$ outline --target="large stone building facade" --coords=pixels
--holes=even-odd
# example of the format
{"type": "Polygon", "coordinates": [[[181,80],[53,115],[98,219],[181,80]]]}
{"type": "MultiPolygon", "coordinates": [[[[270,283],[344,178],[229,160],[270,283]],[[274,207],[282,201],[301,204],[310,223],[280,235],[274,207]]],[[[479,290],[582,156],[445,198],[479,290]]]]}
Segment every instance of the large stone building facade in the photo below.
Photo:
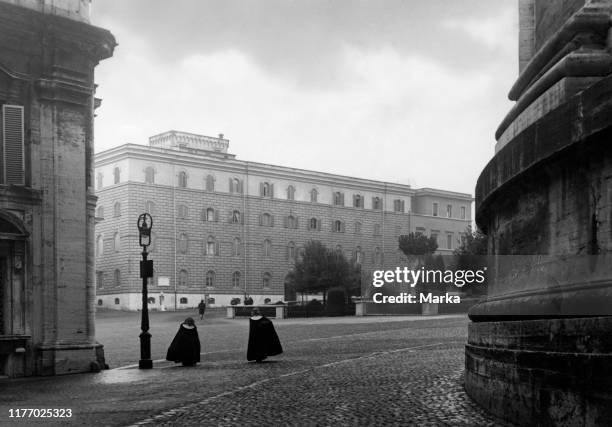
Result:
{"type": "Polygon", "coordinates": [[[140,253],[136,223],[139,213],[148,212],[153,216],[153,242],[149,258],[155,262],[154,278],[150,282],[150,308],[169,309],[194,307],[203,297],[217,305],[228,305],[232,298],[249,295],[257,302],[287,300],[286,278],[305,243],[313,239],[342,252],[349,258],[361,264],[364,285],[373,269],[395,267],[406,261],[398,248],[398,235],[414,232],[437,236],[440,253],[453,253],[471,220],[471,195],[432,189],[414,189],[409,186],[239,160],[228,152],[229,141],[221,135],[214,137],[171,131],[150,138],[149,146],[127,144],[97,154],[95,162],[98,202],[96,227],[97,306],[134,310],[141,306],[139,267],[140,253]]]}
{"type": "Polygon", "coordinates": [[[488,299],[470,309],[469,343],[466,347],[466,390],[477,401],[500,417],[521,425],[609,425],[612,418],[612,150],[612,47],[612,0],[520,0],[520,74],[509,95],[516,103],[498,129],[495,155],[482,172],[476,187],[476,222],[487,235],[491,263],[488,299]]]}
{"type": "Polygon", "coordinates": [[[89,1],[84,0],[0,1],[0,358],[0,376],[42,375],[81,372],[97,369],[104,363],[102,346],[95,341],[94,211],[96,203],[93,166],[94,68],[99,61],[112,55],[115,40],[109,32],[89,24],[89,1]]]}

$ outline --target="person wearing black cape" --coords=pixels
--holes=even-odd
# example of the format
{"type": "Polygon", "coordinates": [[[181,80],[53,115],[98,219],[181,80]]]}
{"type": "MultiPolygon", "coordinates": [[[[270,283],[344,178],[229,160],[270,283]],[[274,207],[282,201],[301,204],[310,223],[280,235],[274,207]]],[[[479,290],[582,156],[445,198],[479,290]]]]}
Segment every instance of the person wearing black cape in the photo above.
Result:
{"type": "Polygon", "coordinates": [[[272,322],[266,317],[261,315],[258,309],[254,308],[251,313],[248,345],[247,354],[247,360],[251,361],[255,360],[258,364],[269,356],[279,355],[283,352],[281,344],[272,322]]]}
{"type": "Polygon", "coordinates": [[[193,366],[198,362],[200,362],[200,343],[198,333],[193,319],[189,317],[182,323],[167,352],[166,360],[175,362],[176,363],[182,363],[183,366],[193,366]]]}

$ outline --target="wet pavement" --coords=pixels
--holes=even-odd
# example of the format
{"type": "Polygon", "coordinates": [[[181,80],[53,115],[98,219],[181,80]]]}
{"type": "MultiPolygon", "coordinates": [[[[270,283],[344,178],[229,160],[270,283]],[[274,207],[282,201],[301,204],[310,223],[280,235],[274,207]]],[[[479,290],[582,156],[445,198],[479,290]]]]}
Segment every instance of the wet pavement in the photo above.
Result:
{"type": "MultiPolygon", "coordinates": [[[[137,370],[138,341],[131,338],[136,313],[101,313],[98,317],[98,337],[105,345],[107,361],[112,366],[124,366],[98,373],[55,377],[0,380],[0,425],[26,425],[42,423],[53,425],[224,425],[348,425],[504,425],[491,418],[467,398],[462,386],[463,354],[468,321],[464,316],[297,319],[275,320],[275,325],[285,352],[263,364],[246,363],[247,320],[210,317],[197,322],[203,347],[202,362],[195,367],[182,367],[163,360],[156,360],[152,370],[137,370]],[[72,418],[9,418],[10,408],[68,408],[72,410],[72,418]]],[[[162,359],[167,346],[185,313],[153,313],[151,319],[154,347],[152,353],[154,359],[162,359]]]]}

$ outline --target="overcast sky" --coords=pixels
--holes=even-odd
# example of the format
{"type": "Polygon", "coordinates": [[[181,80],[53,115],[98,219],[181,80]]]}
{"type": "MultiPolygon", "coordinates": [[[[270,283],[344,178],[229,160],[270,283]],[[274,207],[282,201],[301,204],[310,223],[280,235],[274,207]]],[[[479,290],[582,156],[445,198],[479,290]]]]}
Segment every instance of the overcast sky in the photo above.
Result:
{"type": "Polygon", "coordinates": [[[518,5],[515,0],[120,0],[93,0],[92,23],[110,30],[119,42],[113,57],[102,62],[96,69],[97,94],[103,101],[95,122],[96,152],[127,143],[148,144],[148,136],[173,129],[213,136],[222,133],[230,140],[230,151],[240,159],[435,188],[473,194],[476,178],[493,154],[495,129],[511,106],[506,96],[517,74],[518,5]]]}

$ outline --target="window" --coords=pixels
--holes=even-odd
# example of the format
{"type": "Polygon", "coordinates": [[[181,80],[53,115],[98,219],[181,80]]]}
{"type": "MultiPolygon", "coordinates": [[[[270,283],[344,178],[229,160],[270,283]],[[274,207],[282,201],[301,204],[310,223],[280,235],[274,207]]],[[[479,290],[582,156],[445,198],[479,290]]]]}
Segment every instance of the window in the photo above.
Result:
{"type": "Polygon", "coordinates": [[[296,229],[298,228],[298,219],[292,215],[291,215],[285,218],[285,228],[296,229]]]}
{"type": "Polygon", "coordinates": [[[121,215],[121,203],[119,202],[115,202],[113,209],[114,217],[120,217],[121,215]]]}
{"type": "Polygon", "coordinates": [[[313,188],[310,193],[311,198],[311,202],[316,203],[318,200],[318,191],[314,188],[313,188]]]}
{"type": "Polygon", "coordinates": [[[96,284],[97,288],[100,288],[104,287],[104,283],[105,275],[103,271],[96,271],[96,284]]]}
{"type": "Polygon", "coordinates": [[[205,283],[207,288],[211,288],[215,286],[215,272],[211,270],[208,270],[206,274],[206,283],[205,283]]]}
{"type": "Polygon", "coordinates": [[[260,225],[265,226],[272,227],[273,225],[273,218],[270,214],[266,213],[265,213],[260,216],[260,225]]]}
{"type": "Polygon", "coordinates": [[[433,231],[432,230],[430,237],[434,239],[437,244],[438,242],[438,233],[433,231]]]}
{"type": "Polygon", "coordinates": [[[183,219],[187,219],[188,217],[188,207],[185,205],[179,205],[178,208],[178,218],[183,219]]]}
{"type": "Polygon", "coordinates": [[[206,176],[205,183],[205,190],[208,191],[214,191],[214,186],[215,180],[214,176],[209,174],[209,175],[206,176]]]}
{"type": "Polygon", "coordinates": [[[232,275],[232,284],[233,288],[240,288],[241,274],[239,271],[235,271],[232,275]]]}
{"type": "Polygon", "coordinates": [[[309,230],[320,230],[321,221],[314,217],[310,219],[308,223],[309,227],[309,230]]]}
{"type": "Polygon", "coordinates": [[[447,249],[452,249],[452,243],[453,235],[449,233],[446,237],[447,237],[447,249]]]}
{"type": "Polygon", "coordinates": [[[184,269],[181,269],[179,273],[179,286],[183,287],[187,287],[188,285],[188,271],[184,269]]]}
{"type": "Polygon", "coordinates": [[[204,221],[213,222],[217,221],[218,219],[218,214],[212,207],[208,207],[210,208],[207,208],[205,213],[205,217],[204,221]]]}
{"type": "Polygon", "coordinates": [[[183,171],[180,171],[178,175],[178,186],[181,188],[186,188],[187,186],[187,173],[183,171]]]}
{"type": "Polygon", "coordinates": [[[374,261],[375,265],[381,265],[382,263],[382,253],[380,248],[378,247],[377,246],[374,250],[374,261]]]}
{"type": "Polygon", "coordinates": [[[335,220],[332,224],[333,224],[332,229],[333,232],[344,232],[344,224],[343,222],[339,220],[335,220]]]}
{"type": "Polygon", "coordinates": [[[219,255],[219,245],[214,236],[209,236],[207,240],[206,247],[206,255],[219,255]]]}
{"type": "Polygon", "coordinates": [[[103,304],[103,300],[102,299],[98,299],[97,301],[97,305],[100,306],[104,305],[103,304]]]}
{"type": "Polygon", "coordinates": [[[398,199],[394,200],[394,212],[398,213],[402,213],[405,212],[405,204],[404,200],[403,200],[398,199]]]}
{"type": "Polygon", "coordinates": [[[96,184],[96,188],[99,190],[103,188],[103,175],[102,173],[98,173],[97,175],[96,184]]]}
{"type": "Polygon", "coordinates": [[[114,286],[116,287],[120,287],[121,283],[121,273],[120,269],[115,269],[114,272],[114,286]]]}
{"type": "Polygon", "coordinates": [[[294,261],[296,257],[296,252],[295,243],[293,242],[289,242],[287,246],[287,259],[290,261],[294,261]]]}
{"type": "Polygon", "coordinates": [[[99,218],[104,219],[104,208],[103,206],[99,206],[97,211],[97,215],[95,215],[99,218]]]}
{"type": "Polygon", "coordinates": [[[425,236],[426,234],[426,230],[425,228],[417,227],[416,230],[416,234],[420,234],[425,236]]]}
{"type": "Polygon", "coordinates": [[[155,203],[152,201],[146,201],[145,204],[145,208],[144,206],[145,212],[146,212],[153,216],[155,212],[155,203]]]}
{"type": "Polygon", "coordinates": [[[97,256],[99,256],[103,255],[104,244],[103,239],[103,235],[101,234],[97,236],[96,241],[96,250],[97,256]]]}
{"type": "Polygon", "coordinates": [[[155,304],[155,298],[153,297],[148,297],[148,304],[155,304]]]}
{"type": "Polygon", "coordinates": [[[287,200],[294,200],[295,198],[295,189],[291,184],[287,189],[287,200]]]}
{"type": "Polygon", "coordinates": [[[355,260],[356,264],[361,264],[363,260],[363,254],[360,246],[357,246],[355,253],[355,260]]]}
{"type": "MultiPolygon", "coordinates": [[[[3,160],[0,165],[0,183],[20,185],[25,185],[25,166],[24,143],[25,138],[24,127],[24,106],[10,105],[7,104],[2,106],[2,121],[0,125],[2,140],[2,146],[3,160]]],[[[102,188],[102,180],[99,178],[98,188],[102,188]]]]}
{"type": "Polygon", "coordinates": [[[234,193],[241,194],[243,193],[243,188],[242,181],[237,178],[230,178],[229,181],[229,189],[230,193],[234,193]]]}
{"type": "Polygon", "coordinates": [[[333,195],[333,204],[336,206],[344,206],[344,194],[340,192],[335,192],[333,195]]]}
{"type": "Polygon", "coordinates": [[[271,255],[271,251],[272,245],[270,240],[269,239],[265,239],[263,243],[263,256],[266,257],[270,257],[271,255]]]}
{"type": "Polygon", "coordinates": [[[438,203],[436,202],[434,202],[432,206],[432,215],[434,216],[438,216],[438,203]]]}
{"type": "Polygon", "coordinates": [[[113,238],[113,249],[115,252],[119,252],[121,248],[121,243],[120,234],[119,232],[115,232],[113,238]]]}
{"type": "Polygon", "coordinates": [[[353,195],[353,207],[359,208],[363,208],[364,206],[364,197],[358,194],[354,194],[356,195],[353,195]]]}
{"type": "Polygon", "coordinates": [[[361,234],[362,230],[362,224],[359,222],[355,222],[354,228],[355,234],[361,234]]]}
{"type": "Polygon", "coordinates": [[[114,300],[114,304],[117,305],[121,304],[120,303],[120,299],[119,298],[115,298],[114,300]]]}
{"type": "Polygon", "coordinates": [[[374,224],[374,235],[378,236],[381,235],[381,225],[379,224],[374,224]]]}
{"type": "Polygon", "coordinates": [[[447,205],[446,209],[446,213],[448,218],[452,218],[452,205],[448,204],[450,205],[447,205]]]}
{"type": "Polygon", "coordinates": [[[273,197],[273,184],[267,183],[269,182],[264,182],[260,183],[260,195],[263,197],[273,197]]]}
{"type": "Polygon", "coordinates": [[[232,252],[234,256],[240,256],[241,252],[241,242],[240,238],[236,237],[233,241],[232,252]]]}
{"type": "Polygon", "coordinates": [[[120,183],[120,169],[117,167],[115,167],[113,171],[114,180],[114,184],[116,184],[120,183]]]}
{"type": "Polygon", "coordinates": [[[269,288],[270,286],[271,281],[271,277],[270,273],[266,272],[264,272],[262,278],[262,284],[263,288],[269,288]]]}
{"type": "Polygon", "coordinates": [[[241,215],[239,211],[237,210],[233,210],[231,214],[230,222],[236,224],[237,224],[241,223],[241,215]]]}
{"type": "Polygon", "coordinates": [[[462,206],[460,211],[461,219],[466,219],[466,208],[462,206]]]}
{"type": "Polygon", "coordinates": [[[188,239],[187,235],[183,233],[179,236],[178,247],[179,252],[183,254],[186,254],[188,250],[188,239]]]}
{"type": "Polygon", "coordinates": [[[374,210],[378,210],[382,209],[382,199],[379,197],[373,197],[372,200],[372,209],[374,210]]]}
{"type": "Polygon", "coordinates": [[[145,168],[145,182],[149,184],[151,184],[155,183],[155,171],[153,167],[149,166],[150,167],[145,168]]]}
{"type": "Polygon", "coordinates": [[[181,297],[179,301],[181,305],[182,304],[188,304],[188,299],[184,297],[181,297]]]}

